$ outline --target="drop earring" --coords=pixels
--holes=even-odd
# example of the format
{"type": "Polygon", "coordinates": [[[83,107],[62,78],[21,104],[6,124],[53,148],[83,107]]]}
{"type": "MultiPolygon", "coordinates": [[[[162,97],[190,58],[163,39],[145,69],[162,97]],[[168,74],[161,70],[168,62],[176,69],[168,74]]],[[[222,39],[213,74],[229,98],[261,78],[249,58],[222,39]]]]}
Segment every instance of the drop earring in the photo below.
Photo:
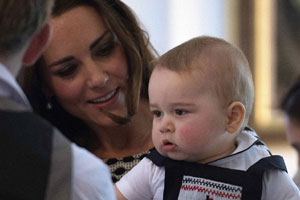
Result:
{"type": "Polygon", "coordinates": [[[53,97],[54,96],[50,97],[47,98],[46,107],[47,110],[51,110],[53,107],[52,101],[53,99],[52,100],[53,97]]]}
{"type": "Polygon", "coordinates": [[[51,110],[53,107],[52,103],[49,101],[48,101],[46,105],[47,110],[51,110]]]}

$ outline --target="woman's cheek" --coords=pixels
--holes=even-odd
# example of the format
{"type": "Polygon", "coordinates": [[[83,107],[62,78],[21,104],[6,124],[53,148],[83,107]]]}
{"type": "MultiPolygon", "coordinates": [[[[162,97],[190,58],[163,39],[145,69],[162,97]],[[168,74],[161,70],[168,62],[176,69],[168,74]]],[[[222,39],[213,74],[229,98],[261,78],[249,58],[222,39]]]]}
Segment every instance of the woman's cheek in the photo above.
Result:
{"type": "Polygon", "coordinates": [[[74,82],[56,82],[58,83],[54,85],[54,95],[61,101],[70,101],[70,102],[78,100],[78,98],[84,95],[84,93],[81,88],[82,88],[81,84],[74,82]]]}

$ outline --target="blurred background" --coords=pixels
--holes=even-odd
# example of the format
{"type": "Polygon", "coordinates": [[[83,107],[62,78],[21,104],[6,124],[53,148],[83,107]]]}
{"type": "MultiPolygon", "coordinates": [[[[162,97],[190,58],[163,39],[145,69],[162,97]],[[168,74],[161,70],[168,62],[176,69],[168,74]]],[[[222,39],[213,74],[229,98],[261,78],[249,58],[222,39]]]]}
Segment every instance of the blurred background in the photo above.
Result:
{"type": "Polygon", "coordinates": [[[121,0],[134,10],[145,30],[149,34],[151,42],[160,55],[164,53],[171,48],[193,37],[201,35],[208,35],[222,38],[234,44],[242,49],[249,61],[252,70],[255,87],[255,102],[253,111],[249,125],[254,128],[262,139],[267,143],[273,154],[279,154],[283,156],[286,162],[288,169],[290,175],[294,175],[297,168],[297,162],[296,151],[290,147],[285,138],[284,121],[284,117],[278,106],[287,88],[300,72],[300,0],[190,0],[121,0]]]}

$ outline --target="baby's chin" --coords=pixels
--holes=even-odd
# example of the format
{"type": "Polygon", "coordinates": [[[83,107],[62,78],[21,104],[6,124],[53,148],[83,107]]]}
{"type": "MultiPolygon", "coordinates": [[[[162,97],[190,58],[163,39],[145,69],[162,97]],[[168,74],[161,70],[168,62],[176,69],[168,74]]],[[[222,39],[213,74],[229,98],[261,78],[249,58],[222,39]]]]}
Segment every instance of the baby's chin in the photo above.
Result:
{"type": "Polygon", "coordinates": [[[161,150],[158,149],[157,151],[163,156],[171,159],[174,160],[180,161],[195,162],[196,160],[189,157],[183,152],[178,151],[172,152],[168,152],[161,150]]]}

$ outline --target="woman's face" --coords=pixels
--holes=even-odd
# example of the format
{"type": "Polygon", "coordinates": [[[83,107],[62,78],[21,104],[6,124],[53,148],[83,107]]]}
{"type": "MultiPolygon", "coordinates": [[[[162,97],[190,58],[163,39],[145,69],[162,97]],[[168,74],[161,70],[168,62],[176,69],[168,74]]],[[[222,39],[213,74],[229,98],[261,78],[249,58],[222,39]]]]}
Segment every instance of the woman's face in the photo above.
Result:
{"type": "Polygon", "coordinates": [[[48,48],[45,52],[44,57],[46,64],[46,69],[43,70],[48,87],[46,90],[48,96],[54,96],[64,109],[71,114],[81,119],[91,126],[109,126],[116,124],[101,111],[101,109],[120,116],[126,116],[127,112],[125,100],[125,96],[127,88],[128,70],[127,62],[124,51],[114,34],[107,28],[101,16],[92,7],[84,6],[80,6],[70,10],[58,17],[52,18],[50,22],[53,28],[53,35],[52,40],[48,48]]]}

